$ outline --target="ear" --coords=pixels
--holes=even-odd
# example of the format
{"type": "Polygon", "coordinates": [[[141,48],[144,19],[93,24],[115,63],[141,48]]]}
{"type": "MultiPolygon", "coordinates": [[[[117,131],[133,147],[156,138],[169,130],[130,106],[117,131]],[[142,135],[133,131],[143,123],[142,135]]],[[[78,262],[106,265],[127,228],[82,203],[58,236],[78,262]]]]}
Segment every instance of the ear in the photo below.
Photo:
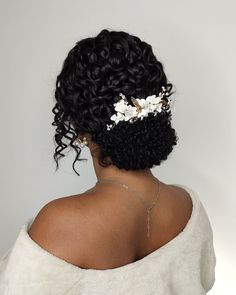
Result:
{"type": "Polygon", "coordinates": [[[87,139],[89,138],[87,133],[81,132],[77,132],[78,137],[79,137],[82,141],[85,136],[87,139]]]}
{"type": "Polygon", "coordinates": [[[85,136],[87,140],[91,141],[91,135],[88,133],[79,133],[79,137],[82,141],[85,136]]]}
{"type": "Polygon", "coordinates": [[[97,158],[99,154],[100,148],[95,144],[93,143],[89,145],[90,152],[92,157],[97,158]]]}

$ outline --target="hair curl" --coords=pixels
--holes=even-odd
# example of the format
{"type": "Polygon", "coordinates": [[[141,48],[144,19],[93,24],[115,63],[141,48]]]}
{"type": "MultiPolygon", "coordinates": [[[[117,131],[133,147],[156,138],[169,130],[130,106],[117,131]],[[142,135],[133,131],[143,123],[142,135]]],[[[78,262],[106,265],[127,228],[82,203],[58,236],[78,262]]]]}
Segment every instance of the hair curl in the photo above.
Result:
{"type": "Polygon", "coordinates": [[[105,125],[111,123],[110,118],[114,111],[113,104],[120,99],[119,92],[123,93],[131,104],[131,96],[138,98],[143,98],[154,94],[158,95],[161,90],[161,86],[165,86],[170,96],[173,85],[168,82],[161,62],[156,59],[151,46],[137,37],[122,31],[110,31],[104,28],[96,37],[82,39],[70,50],[63,64],[62,70],[57,77],[55,93],[56,103],[52,111],[54,115],[54,121],[52,125],[56,126],[55,142],[57,143],[53,157],[56,162],[56,171],[58,167],[58,160],[65,155],[61,152],[69,146],[76,150],[76,156],[72,166],[74,171],[79,175],[74,167],[76,160],[88,160],[79,158],[82,149],[73,143],[80,133],[89,133],[92,139],[99,147],[99,164],[104,167],[112,164],[121,169],[132,170],[151,168],[155,165],[159,165],[171,152],[178,139],[175,131],[171,126],[171,112],[164,111],[156,116],[150,114],[146,117],[131,124],[121,121],[112,129],[108,131],[105,125]],[[68,139],[67,143],[62,141],[68,139]]]}

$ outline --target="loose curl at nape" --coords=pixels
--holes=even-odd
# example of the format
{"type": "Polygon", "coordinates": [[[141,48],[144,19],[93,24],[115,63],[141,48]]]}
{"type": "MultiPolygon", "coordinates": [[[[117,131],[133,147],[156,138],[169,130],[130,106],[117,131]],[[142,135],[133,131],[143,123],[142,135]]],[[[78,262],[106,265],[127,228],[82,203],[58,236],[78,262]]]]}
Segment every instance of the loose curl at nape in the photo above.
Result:
{"type": "Polygon", "coordinates": [[[90,133],[92,141],[96,143],[99,147],[98,162],[102,166],[114,165],[121,169],[132,170],[151,168],[166,159],[171,152],[178,139],[175,131],[171,126],[171,112],[162,112],[155,116],[151,114],[133,123],[120,122],[111,130],[107,130],[106,125],[111,123],[110,118],[114,112],[114,103],[120,99],[120,92],[125,95],[129,103],[131,103],[131,96],[138,98],[144,98],[150,95],[159,94],[163,85],[169,93],[162,99],[166,99],[171,95],[173,86],[167,79],[161,62],[157,60],[150,45],[138,38],[123,31],[110,31],[104,28],[96,37],[82,39],[71,49],[63,63],[62,69],[56,80],[56,86],[55,93],[56,103],[52,110],[54,117],[52,125],[56,126],[56,133],[54,137],[56,145],[53,157],[56,162],[56,171],[58,167],[58,160],[66,155],[61,152],[69,146],[75,150],[76,156],[72,166],[77,175],[81,175],[75,169],[75,161],[88,160],[79,158],[82,149],[74,144],[74,140],[82,133],[90,133]]]}

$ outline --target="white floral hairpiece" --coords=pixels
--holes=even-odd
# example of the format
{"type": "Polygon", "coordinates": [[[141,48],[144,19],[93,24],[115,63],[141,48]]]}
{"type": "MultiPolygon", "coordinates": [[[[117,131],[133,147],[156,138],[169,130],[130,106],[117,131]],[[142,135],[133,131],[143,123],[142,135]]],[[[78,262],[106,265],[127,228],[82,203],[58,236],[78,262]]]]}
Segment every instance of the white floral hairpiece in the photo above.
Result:
{"type": "Polygon", "coordinates": [[[159,113],[163,111],[163,109],[170,112],[170,100],[171,99],[167,98],[168,101],[162,99],[164,96],[169,94],[164,86],[161,86],[162,90],[158,96],[154,95],[149,96],[144,99],[135,99],[134,97],[130,97],[134,105],[135,106],[129,105],[127,99],[124,94],[120,93],[121,99],[117,102],[113,104],[115,108],[116,113],[111,116],[110,119],[115,122],[112,124],[107,124],[107,130],[110,130],[117,124],[121,121],[128,121],[131,123],[135,122],[139,118],[143,119],[143,118],[148,116],[149,113],[153,113],[155,117],[159,113]]]}

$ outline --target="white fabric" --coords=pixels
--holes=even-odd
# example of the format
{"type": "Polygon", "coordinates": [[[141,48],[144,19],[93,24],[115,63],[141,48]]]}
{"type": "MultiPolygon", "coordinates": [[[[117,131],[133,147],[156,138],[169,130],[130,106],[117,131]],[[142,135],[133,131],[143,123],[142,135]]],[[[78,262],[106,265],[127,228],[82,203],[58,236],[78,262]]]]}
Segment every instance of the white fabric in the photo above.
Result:
{"type": "Polygon", "coordinates": [[[25,222],[14,244],[2,257],[0,261],[0,295],[46,295],[50,294],[63,295],[97,295],[101,294],[105,295],[124,295],[128,294],[139,295],[198,295],[206,294],[212,287],[215,281],[215,272],[216,258],[213,243],[213,234],[210,222],[205,210],[196,192],[186,186],[178,185],[188,191],[192,199],[193,205],[193,209],[192,214],[184,230],[173,239],[165,245],[141,259],[137,261],[117,268],[102,270],[80,268],[67,262],[60,258],[53,255],[42,248],[30,238],[27,231],[33,221],[33,217],[25,222]]]}

